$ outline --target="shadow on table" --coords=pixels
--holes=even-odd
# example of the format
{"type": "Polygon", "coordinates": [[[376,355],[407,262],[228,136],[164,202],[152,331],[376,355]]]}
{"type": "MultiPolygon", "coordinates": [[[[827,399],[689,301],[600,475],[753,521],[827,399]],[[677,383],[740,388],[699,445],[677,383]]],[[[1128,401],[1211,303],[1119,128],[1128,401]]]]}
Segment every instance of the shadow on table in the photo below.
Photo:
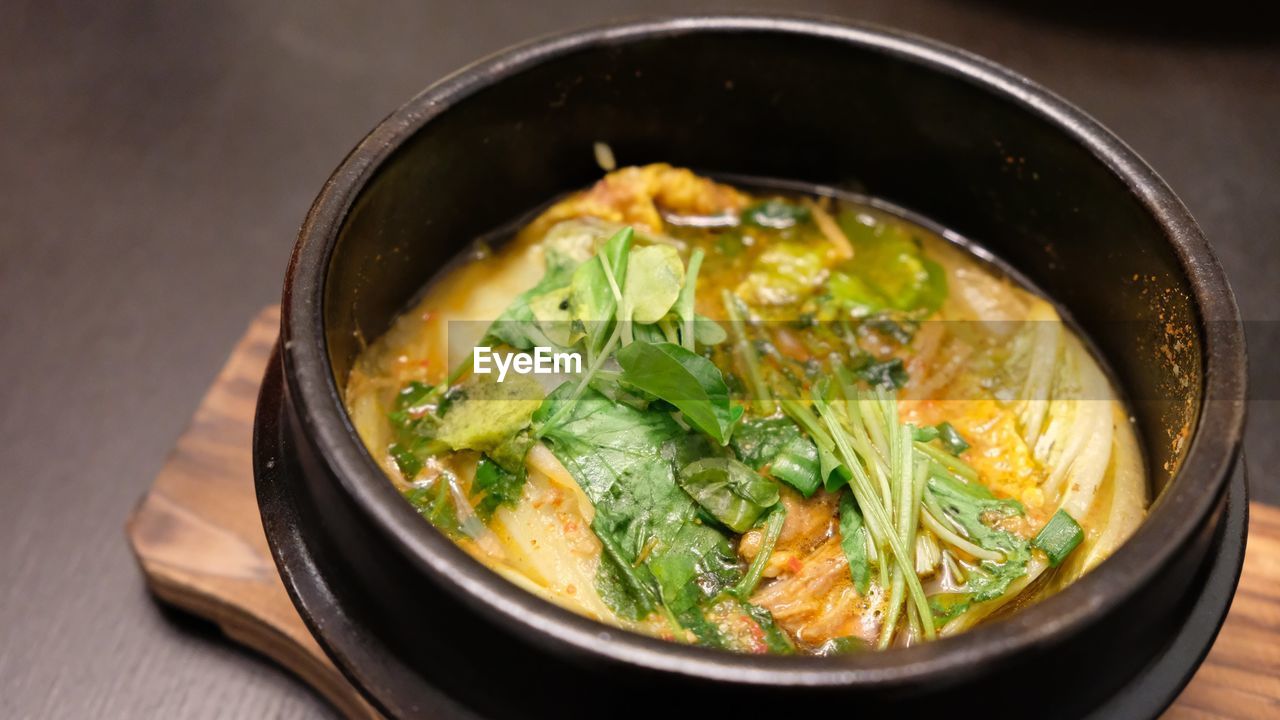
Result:
{"type": "MultiPolygon", "coordinates": [[[[216,623],[163,602],[153,594],[147,593],[158,613],[170,627],[187,637],[242,656],[242,662],[254,664],[261,671],[285,676],[309,693],[314,693],[313,689],[303,681],[256,651],[229,638],[216,623]]],[[[311,717],[324,718],[333,718],[337,720],[341,717],[323,697],[315,694],[316,702],[310,710],[320,714],[311,717]]]]}

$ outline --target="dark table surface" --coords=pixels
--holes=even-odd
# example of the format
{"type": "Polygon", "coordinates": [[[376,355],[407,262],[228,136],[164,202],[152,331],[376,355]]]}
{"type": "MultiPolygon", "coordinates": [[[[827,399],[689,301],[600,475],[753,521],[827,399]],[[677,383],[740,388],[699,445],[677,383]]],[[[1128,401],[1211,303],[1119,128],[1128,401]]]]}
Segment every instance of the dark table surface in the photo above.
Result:
{"type": "MultiPolygon", "coordinates": [[[[733,3],[649,2],[462,3],[317,1],[195,3],[10,1],[0,6],[0,364],[5,380],[0,386],[0,717],[297,717],[330,712],[293,678],[231,644],[199,621],[164,612],[147,594],[124,541],[121,524],[158,469],[229,349],[257,309],[276,300],[289,247],[310,200],[336,162],[377,120],[420,88],[468,61],[530,36],[620,16],[736,9],[733,3]]],[[[1168,180],[1196,215],[1227,269],[1250,327],[1255,384],[1274,389],[1280,221],[1280,32],[1231,2],[1206,4],[1184,17],[1160,3],[1116,16],[1118,3],[1075,3],[1050,15],[991,0],[899,0],[878,2],[757,3],[863,19],[911,30],[975,51],[1028,75],[1083,107],[1123,137],[1168,180]]],[[[1280,452],[1269,431],[1280,420],[1274,391],[1257,390],[1248,443],[1256,499],[1280,501],[1273,474],[1280,452]]]]}

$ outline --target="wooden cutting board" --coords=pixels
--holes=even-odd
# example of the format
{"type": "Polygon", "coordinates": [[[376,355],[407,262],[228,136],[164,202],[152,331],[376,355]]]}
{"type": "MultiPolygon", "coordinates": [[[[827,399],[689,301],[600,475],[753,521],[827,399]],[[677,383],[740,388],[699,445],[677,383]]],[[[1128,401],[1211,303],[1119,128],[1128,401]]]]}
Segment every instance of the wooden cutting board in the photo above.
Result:
{"type": "MultiPolygon", "coordinates": [[[[282,585],[267,546],[257,508],[251,464],[251,431],[258,387],[276,339],[280,311],[273,307],[261,312],[238,343],[151,488],[128,521],[127,535],[151,590],[165,602],[216,622],[228,636],[272,658],[317,690],[348,718],[379,717],[326,657],[297,614],[282,585]]],[[[1242,581],[1222,632],[1203,666],[1165,718],[1280,718],[1280,509],[1255,503],[1251,507],[1251,527],[1242,581]]]]}

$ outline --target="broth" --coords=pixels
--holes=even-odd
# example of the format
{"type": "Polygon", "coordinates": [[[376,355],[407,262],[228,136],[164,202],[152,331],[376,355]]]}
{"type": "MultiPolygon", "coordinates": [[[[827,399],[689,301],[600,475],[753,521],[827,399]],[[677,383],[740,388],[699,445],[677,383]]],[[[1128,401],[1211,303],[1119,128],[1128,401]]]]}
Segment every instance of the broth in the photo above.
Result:
{"type": "Polygon", "coordinates": [[[448,266],[410,310],[359,356],[346,385],[345,402],[365,445],[410,503],[476,559],[524,589],[592,619],[657,637],[738,651],[825,654],[906,645],[958,633],[1061,589],[1106,558],[1140,523],[1148,506],[1146,475],[1128,413],[1098,362],[1049,302],[925,226],[871,204],[768,190],[754,194],[662,164],[620,170],[548,207],[499,249],[480,248],[448,266]],[[519,372],[544,357],[549,372],[519,372]]]}

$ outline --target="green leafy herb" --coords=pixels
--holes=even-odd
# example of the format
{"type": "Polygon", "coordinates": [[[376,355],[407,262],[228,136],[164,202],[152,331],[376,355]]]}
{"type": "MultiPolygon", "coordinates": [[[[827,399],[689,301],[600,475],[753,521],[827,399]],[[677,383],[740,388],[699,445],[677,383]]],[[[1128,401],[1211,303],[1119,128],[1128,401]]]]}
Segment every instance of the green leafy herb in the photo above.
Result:
{"type": "Polygon", "coordinates": [[[388,451],[404,479],[411,482],[421,471],[427,458],[448,450],[447,446],[435,438],[440,421],[439,413],[447,406],[439,388],[416,381],[411,381],[397,394],[393,408],[388,417],[394,432],[394,441],[388,446],[388,451]]]}
{"type": "Polygon", "coordinates": [[[616,286],[628,276],[628,265],[634,233],[629,226],[614,234],[603,244],[597,256],[580,264],[572,274],[571,283],[570,308],[574,318],[582,324],[588,357],[593,360],[601,354],[611,333],[621,293],[616,286]]]}
{"type": "Polygon", "coordinates": [[[852,479],[852,472],[844,466],[836,455],[836,447],[832,437],[825,428],[821,419],[815,417],[806,404],[794,399],[781,399],[780,404],[785,414],[802,427],[815,444],[819,460],[819,476],[828,491],[834,491],[852,479]]]}
{"type": "Polygon", "coordinates": [[[683,468],[678,475],[678,482],[696,501],[721,523],[739,533],[747,532],[764,511],[778,502],[779,498],[778,486],[773,481],[758,474],[746,465],[734,459],[712,457],[696,461],[683,468]]]}
{"type": "Polygon", "coordinates": [[[787,483],[806,497],[810,497],[822,484],[821,460],[817,446],[808,437],[801,435],[791,439],[773,459],[769,469],[770,476],[787,483]]]}
{"type": "Polygon", "coordinates": [[[926,443],[939,438],[939,432],[936,426],[920,426],[913,429],[913,440],[926,443]]]}
{"type": "Polygon", "coordinates": [[[616,358],[623,370],[621,378],[625,383],[663,400],[680,410],[686,420],[722,445],[729,441],[735,425],[743,413],[741,406],[730,405],[728,389],[721,372],[710,360],[671,343],[653,343],[636,341],[616,352],[616,358]]]}
{"type": "Polygon", "coordinates": [[[855,369],[856,375],[864,380],[868,385],[892,390],[899,389],[907,384],[909,377],[901,358],[890,358],[889,360],[869,362],[855,369]]]}
{"type": "Polygon", "coordinates": [[[887,301],[860,276],[851,272],[837,271],[832,272],[826,284],[826,296],[839,306],[848,310],[853,317],[866,317],[886,309],[887,301]]]}
{"type": "Polygon", "coordinates": [[[694,634],[698,644],[705,647],[721,649],[730,649],[729,638],[722,634],[718,625],[707,617],[702,607],[695,605],[684,608],[675,617],[680,625],[694,634]]]}
{"type": "Polygon", "coordinates": [[[543,332],[531,304],[534,299],[567,287],[579,266],[578,262],[567,255],[549,249],[546,254],[546,272],[538,284],[518,296],[490,326],[483,342],[489,344],[503,343],[516,349],[527,350],[539,345],[548,346],[555,344],[543,332]]]}
{"type": "Polygon", "coordinates": [[[601,559],[597,567],[594,583],[598,594],[605,605],[619,617],[627,620],[636,621],[641,620],[650,615],[656,608],[651,605],[646,605],[643,598],[649,594],[644,590],[638,590],[627,582],[621,567],[606,554],[602,553],[601,559]]]}
{"type": "Polygon", "coordinates": [[[742,572],[741,565],[724,536],[719,531],[698,522],[692,515],[683,519],[672,541],[655,550],[646,564],[658,582],[663,602],[678,615],[714,597],[738,580],[742,572]]]}
{"type": "Polygon", "coordinates": [[[757,418],[743,419],[733,434],[731,445],[733,452],[739,459],[757,470],[768,468],[768,474],[795,488],[806,497],[812,496],[823,483],[823,462],[818,447],[792,419],[784,415],[775,418],[757,418]]]}
{"type": "Polygon", "coordinates": [[[727,334],[724,328],[717,322],[701,315],[695,315],[694,324],[694,340],[697,345],[707,347],[721,344],[727,340],[727,334]]]}
{"type": "Polygon", "coordinates": [[[840,527],[841,547],[848,562],[851,578],[859,594],[866,596],[870,585],[870,569],[867,550],[868,538],[866,528],[853,496],[848,493],[843,493],[840,502],[840,527]]]}
{"type": "Polygon", "coordinates": [[[946,275],[942,266],[924,256],[919,244],[906,228],[894,223],[880,223],[854,211],[844,211],[838,217],[839,225],[854,247],[854,258],[833,273],[828,289],[835,300],[857,310],[856,314],[869,314],[886,309],[933,312],[939,308],[947,295],[946,275]]]}
{"type": "Polygon", "coordinates": [[[970,446],[958,432],[949,422],[944,421],[936,426],[939,433],[939,438],[948,452],[954,455],[959,455],[968,449],[970,446]]]}
{"type": "Polygon", "coordinates": [[[904,345],[910,343],[919,324],[890,313],[880,313],[867,318],[861,322],[863,326],[894,339],[898,343],[904,345]]]}
{"type": "Polygon", "coordinates": [[[482,456],[477,465],[471,488],[471,497],[483,496],[474,508],[482,520],[487,522],[497,508],[504,505],[513,507],[519,501],[526,477],[523,467],[519,472],[510,472],[487,457],[482,456]]]}
{"type": "Polygon", "coordinates": [[[765,608],[743,601],[742,608],[747,616],[754,620],[764,633],[765,643],[770,652],[780,654],[791,654],[795,652],[795,647],[788,635],[777,625],[771,613],[765,608]]]}
{"type": "Polygon", "coordinates": [[[767,469],[770,476],[787,483],[807,497],[811,496],[822,484],[822,463],[818,447],[814,443],[794,421],[786,416],[777,417],[744,419],[735,430],[730,446],[738,458],[757,470],[767,469]]]}
{"type": "Polygon", "coordinates": [[[555,289],[530,299],[529,307],[541,334],[555,346],[566,348],[572,347],[582,335],[581,331],[575,328],[570,307],[571,290],[568,286],[555,289]]]}
{"type": "Polygon", "coordinates": [[[970,483],[976,483],[978,479],[977,471],[958,457],[949,453],[926,442],[915,442],[914,445],[919,454],[931,461],[934,474],[942,476],[954,476],[970,483]]]}
{"type": "Polygon", "coordinates": [[[522,471],[524,457],[533,441],[525,431],[529,426],[532,413],[541,405],[542,391],[536,380],[526,375],[515,375],[500,383],[493,379],[494,375],[475,375],[461,387],[463,397],[455,402],[438,427],[436,438],[454,450],[468,449],[483,452],[509,472],[517,473],[522,471]]]}
{"type": "Polygon", "coordinates": [[[600,373],[619,342],[624,346],[632,343],[637,326],[646,342],[653,345],[657,341],[672,343],[678,340],[678,331],[667,315],[680,294],[684,271],[677,252],[670,245],[654,245],[632,250],[634,231],[626,226],[608,239],[596,257],[582,264],[574,274],[569,302],[576,323],[581,327],[588,361],[588,368],[557,413],[548,416],[536,426],[534,434],[541,437],[547,426],[557,423],[587,387],[601,387],[600,373]],[[649,322],[635,323],[636,318],[649,322]]]}
{"type": "Polygon", "coordinates": [[[400,391],[395,398],[394,409],[390,416],[391,424],[401,427],[405,427],[415,418],[429,411],[427,404],[437,393],[437,388],[416,380],[410,380],[400,391]]]}
{"type": "Polygon", "coordinates": [[[442,475],[429,484],[421,486],[414,486],[404,491],[403,495],[414,508],[433,525],[456,540],[464,536],[448,487],[448,478],[442,475]]]}
{"type": "Polygon", "coordinates": [[[663,329],[662,324],[642,324],[634,325],[632,329],[632,342],[639,342],[658,343],[670,341],[663,329]]]}
{"type": "Polygon", "coordinates": [[[960,481],[948,476],[934,474],[929,478],[928,493],[933,503],[953,522],[961,528],[969,539],[983,549],[1000,553],[1003,557],[1003,563],[985,559],[969,573],[968,584],[975,603],[997,597],[1005,593],[1011,582],[1025,574],[1030,554],[1029,543],[1013,534],[994,526],[1000,517],[1017,516],[1023,513],[1022,507],[1017,501],[997,499],[984,486],[960,481]]]}
{"type": "Polygon", "coordinates": [[[754,258],[751,268],[738,291],[751,303],[775,306],[792,304],[804,300],[822,287],[829,274],[827,254],[818,243],[791,241],[779,241],[770,244],[754,258]]]}
{"type": "Polygon", "coordinates": [[[761,470],[771,463],[789,442],[798,437],[804,437],[804,433],[795,422],[784,416],[762,418],[744,418],[734,432],[730,445],[738,459],[757,470],[761,470]]]}
{"type": "Polygon", "coordinates": [[[625,312],[620,320],[641,323],[655,323],[664,318],[677,302],[684,282],[685,270],[676,248],[666,245],[651,245],[631,250],[625,273],[625,284],[623,292],[625,312]]]}
{"type": "Polygon", "coordinates": [[[627,557],[627,553],[620,547],[612,532],[605,527],[611,523],[601,522],[601,516],[597,515],[591,526],[601,542],[603,551],[596,578],[597,588],[604,602],[620,616],[633,620],[639,620],[651,614],[657,608],[658,600],[652,575],[645,566],[637,566],[627,557]]]}
{"type": "Polygon", "coordinates": [[[935,261],[926,258],[922,260],[922,264],[927,274],[927,279],[923,287],[917,296],[915,301],[916,309],[921,309],[932,312],[940,308],[948,296],[948,287],[945,269],[935,261]]]}
{"type": "Polygon", "coordinates": [[[573,389],[566,383],[548,396],[533,418],[540,425],[563,410],[561,421],[545,425],[544,437],[555,455],[583,489],[597,510],[593,528],[607,548],[613,545],[621,562],[653,576],[660,602],[678,617],[740,578],[742,568],[723,533],[698,521],[698,504],[676,483],[676,469],[712,452],[712,446],[701,436],[688,434],[668,413],[642,410],[615,403],[591,388],[567,408],[573,389]]]}
{"type": "MultiPolygon", "coordinates": [[[[669,462],[660,462],[670,446],[685,432],[667,413],[647,412],[614,403],[597,391],[589,388],[557,424],[547,427],[544,436],[550,443],[553,451],[582,487],[594,504],[612,499],[611,505],[618,505],[616,497],[625,491],[637,501],[637,506],[624,508],[628,514],[641,512],[640,501],[661,501],[670,493],[685,494],[675,485],[674,472],[669,462]]],[[[569,402],[571,387],[566,383],[551,393],[532,417],[535,423],[542,422],[569,402]]],[[[627,548],[635,555],[641,548],[641,543],[627,548]]]]}
{"type": "Polygon", "coordinates": [[[1050,519],[1032,541],[1033,545],[1045,552],[1049,559],[1050,565],[1056,567],[1080,544],[1084,537],[1083,529],[1065,510],[1059,509],[1050,519]]]}
{"type": "Polygon", "coordinates": [[[940,593],[930,597],[930,608],[936,623],[940,625],[944,624],[951,619],[965,612],[972,605],[970,593],[940,593]]]}
{"type": "Polygon", "coordinates": [[[397,443],[391,443],[388,450],[401,474],[405,480],[412,481],[424,467],[423,459],[419,457],[408,448],[397,443]]]}
{"type": "Polygon", "coordinates": [[[936,439],[940,441],[945,449],[952,455],[957,456],[967,450],[970,446],[953,426],[946,420],[934,426],[927,426],[916,428],[914,432],[914,440],[926,443],[936,439]]]}

